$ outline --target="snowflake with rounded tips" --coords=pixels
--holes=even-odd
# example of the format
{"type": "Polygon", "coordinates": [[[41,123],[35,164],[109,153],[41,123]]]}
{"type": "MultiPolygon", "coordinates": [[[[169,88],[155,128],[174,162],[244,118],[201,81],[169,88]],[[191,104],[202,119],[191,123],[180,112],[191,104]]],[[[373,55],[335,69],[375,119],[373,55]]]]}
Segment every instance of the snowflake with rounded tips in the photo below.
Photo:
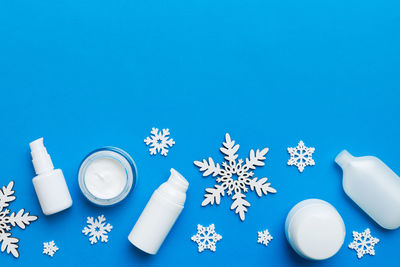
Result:
{"type": "Polygon", "coordinates": [[[95,221],[93,217],[87,217],[87,224],[89,225],[83,228],[82,233],[85,235],[89,235],[89,241],[90,241],[92,245],[98,241],[99,240],[101,240],[101,242],[108,242],[108,237],[107,233],[111,231],[113,227],[108,223],[106,225],[105,221],[106,219],[103,215],[99,216],[98,217],[95,221]]]}
{"type": "Polygon", "coordinates": [[[379,241],[379,239],[371,236],[370,230],[368,227],[364,232],[360,233],[353,231],[353,242],[349,244],[349,248],[354,250],[357,252],[357,256],[360,260],[365,254],[374,255],[375,255],[375,252],[374,247],[379,241]]]}
{"type": "Polygon", "coordinates": [[[169,129],[162,129],[162,133],[158,128],[152,128],[151,132],[151,136],[146,138],[144,141],[146,145],[150,145],[150,146],[149,150],[151,155],[154,155],[160,152],[162,156],[167,156],[168,152],[168,148],[173,146],[176,142],[171,138],[169,136],[170,134],[169,129]]]}
{"type": "Polygon", "coordinates": [[[53,256],[59,249],[55,244],[54,240],[49,242],[44,242],[43,245],[43,254],[49,255],[50,257],[54,257],[53,256]]]}
{"type": "Polygon", "coordinates": [[[13,212],[10,215],[10,209],[3,209],[9,206],[10,202],[14,201],[16,198],[13,191],[14,181],[11,181],[7,186],[3,186],[3,189],[0,188],[0,236],[1,252],[5,251],[9,254],[10,252],[15,258],[19,258],[18,246],[19,239],[11,236],[10,232],[12,227],[18,226],[19,228],[24,229],[33,221],[37,220],[37,216],[31,215],[23,209],[19,210],[17,213],[13,212]]]}
{"type": "Polygon", "coordinates": [[[257,177],[253,178],[254,174],[251,170],[255,169],[259,166],[264,166],[265,155],[267,154],[269,148],[265,148],[262,150],[251,150],[248,158],[246,158],[244,162],[242,159],[237,160],[238,156],[237,152],[239,148],[238,144],[235,145],[235,141],[231,139],[230,135],[227,133],[225,136],[225,141],[220,149],[220,150],[225,156],[225,160],[221,165],[215,164],[213,159],[211,157],[207,160],[203,159],[203,161],[195,161],[194,164],[200,168],[200,171],[204,172],[202,176],[207,176],[211,175],[216,178],[217,184],[212,188],[207,188],[204,197],[204,199],[201,205],[205,206],[209,204],[220,204],[221,196],[225,196],[225,191],[229,196],[233,194],[232,198],[233,202],[231,206],[231,210],[235,209],[235,213],[238,214],[242,222],[245,218],[245,214],[250,204],[245,198],[245,194],[249,189],[252,191],[256,191],[257,195],[260,197],[269,193],[276,193],[275,189],[270,187],[270,183],[267,183],[267,178],[258,179],[257,177]]]}
{"type": "Polygon", "coordinates": [[[297,147],[291,147],[287,148],[289,155],[290,153],[290,158],[287,163],[290,166],[294,165],[298,167],[299,172],[303,172],[304,168],[309,165],[310,166],[311,166],[315,165],[315,161],[312,158],[312,154],[314,153],[315,149],[316,148],[310,147],[306,147],[303,141],[300,141],[297,147]]]}
{"type": "Polygon", "coordinates": [[[257,243],[264,244],[266,247],[273,238],[270,234],[268,230],[269,229],[267,229],[263,231],[259,231],[258,234],[258,238],[257,243]]]}
{"type": "Polygon", "coordinates": [[[214,252],[216,251],[216,243],[223,238],[222,237],[222,236],[216,233],[214,224],[212,224],[207,227],[203,227],[202,225],[198,224],[197,227],[197,234],[191,237],[192,238],[190,239],[198,244],[198,251],[201,252],[205,250],[206,249],[208,249],[214,252]]]}

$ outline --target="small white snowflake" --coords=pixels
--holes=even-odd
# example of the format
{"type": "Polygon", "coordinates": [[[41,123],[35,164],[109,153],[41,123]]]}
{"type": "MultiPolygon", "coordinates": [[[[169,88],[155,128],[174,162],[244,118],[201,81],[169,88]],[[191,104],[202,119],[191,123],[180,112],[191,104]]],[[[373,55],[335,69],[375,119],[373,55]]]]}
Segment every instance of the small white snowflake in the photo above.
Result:
{"type": "Polygon", "coordinates": [[[375,255],[375,252],[374,247],[379,241],[379,239],[377,238],[372,237],[369,228],[367,228],[364,232],[360,233],[353,231],[353,242],[349,244],[349,248],[354,250],[357,252],[357,256],[359,259],[365,255],[365,254],[374,255],[375,255]]]}
{"type": "Polygon", "coordinates": [[[53,257],[53,256],[59,249],[55,244],[54,240],[49,242],[44,242],[43,245],[43,254],[46,254],[52,257],[53,257]]]}
{"type": "Polygon", "coordinates": [[[1,252],[5,251],[9,254],[10,252],[15,258],[19,258],[18,246],[19,239],[11,236],[10,232],[12,227],[18,226],[19,228],[24,229],[33,221],[37,220],[37,216],[31,215],[23,209],[19,210],[17,213],[13,212],[10,215],[10,209],[3,209],[9,206],[10,202],[14,201],[16,198],[13,191],[14,181],[11,181],[7,186],[3,186],[3,189],[0,188],[0,236],[1,252]]]}
{"type": "Polygon", "coordinates": [[[304,169],[307,165],[312,166],[316,164],[312,158],[312,156],[313,152],[314,154],[315,148],[311,147],[306,147],[303,142],[304,141],[300,141],[297,147],[291,147],[287,148],[289,155],[290,153],[290,158],[287,163],[290,166],[294,165],[297,166],[298,170],[302,173],[304,169]]]}
{"type": "Polygon", "coordinates": [[[197,227],[197,234],[191,237],[191,240],[197,243],[198,245],[198,251],[201,252],[205,250],[206,249],[208,249],[212,251],[216,251],[216,243],[223,238],[222,237],[222,236],[216,233],[214,224],[212,224],[207,227],[203,227],[202,225],[198,224],[197,227]]]}
{"type": "Polygon", "coordinates": [[[158,128],[152,128],[151,132],[151,136],[146,138],[144,141],[146,145],[150,145],[150,146],[149,150],[151,155],[155,155],[157,153],[161,151],[161,155],[167,156],[168,152],[168,148],[173,146],[176,142],[171,138],[169,136],[170,134],[169,129],[162,129],[162,133],[158,128]]]}
{"type": "Polygon", "coordinates": [[[247,207],[250,207],[250,203],[245,200],[246,195],[244,193],[248,192],[248,189],[255,191],[259,197],[268,193],[276,193],[275,189],[270,187],[270,183],[267,183],[267,178],[252,178],[254,174],[251,170],[255,169],[259,166],[264,166],[265,155],[267,154],[269,148],[265,148],[262,150],[251,150],[248,158],[245,159],[245,164],[242,159],[236,160],[238,156],[237,152],[239,148],[238,144],[235,145],[235,141],[231,139],[228,133],[225,136],[225,141],[220,149],[220,150],[225,156],[226,161],[221,164],[222,169],[219,164],[215,164],[213,159],[211,157],[207,160],[203,158],[203,161],[195,161],[194,164],[200,168],[200,171],[204,172],[202,176],[208,176],[212,174],[213,177],[217,176],[216,182],[218,183],[212,188],[207,188],[204,197],[204,199],[201,205],[205,206],[209,204],[220,204],[220,198],[225,195],[225,191],[229,196],[233,194],[232,198],[233,202],[231,206],[231,210],[235,209],[235,213],[238,214],[242,222],[245,218],[245,212],[247,212],[247,207]]]}
{"type": "Polygon", "coordinates": [[[99,240],[101,240],[101,242],[108,242],[108,237],[107,233],[111,231],[113,227],[108,223],[106,225],[104,215],[100,215],[102,216],[98,216],[98,217],[95,221],[93,217],[87,217],[87,222],[88,226],[84,227],[85,228],[82,230],[82,234],[89,235],[89,241],[90,241],[92,245],[98,241],[99,240]]]}
{"type": "Polygon", "coordinates": [[[264,244],[266,247],[273,238],[270,234],[268,230],[269,229],[267,229],[263,231],[259,231],[258,234],[258,238],[257,243],[264,244]]]}

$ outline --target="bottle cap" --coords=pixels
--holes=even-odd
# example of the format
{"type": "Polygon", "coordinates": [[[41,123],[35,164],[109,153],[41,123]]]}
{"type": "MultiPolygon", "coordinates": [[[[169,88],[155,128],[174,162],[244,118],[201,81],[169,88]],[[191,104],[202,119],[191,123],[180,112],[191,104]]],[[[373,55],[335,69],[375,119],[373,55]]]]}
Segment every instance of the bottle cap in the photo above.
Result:
{"type": "Polygon", "coordinates": [[[47,152],[47,151],[43,143],[43,137],[34,141],[29,144],[31,150],[32,160],[33,165],[35,170],[35,173],[38,175],[48,172],[54,169],[54,167],[51,158],[47,152]]]}
{"type": "Polygon", "coordinates": [[[336,156],[335,161],[340,167],[342,167],[348,163],[352,158],[354,158],[347,150],[343,150],[336,156]]]}

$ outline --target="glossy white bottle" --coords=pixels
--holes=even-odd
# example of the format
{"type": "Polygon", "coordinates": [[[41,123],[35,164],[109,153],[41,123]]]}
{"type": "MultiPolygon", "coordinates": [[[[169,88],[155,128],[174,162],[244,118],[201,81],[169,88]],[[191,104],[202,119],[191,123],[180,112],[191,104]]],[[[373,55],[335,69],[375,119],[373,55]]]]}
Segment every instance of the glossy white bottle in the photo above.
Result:
{"type": "Polygon", "coordinates": [[[42,210],[45,215],[50,215],[66,209],[72,206],[72,201],[63,173],[59,168],[55,170],[52,161],[43,144],[43,138],[39,138],[29,144],[31,149],[32,161],[37,176],[32,180],[42,210]]]}
{"type": "Polygon", "coordinates": [[[182,210],[186,199],[186,194],[189,184],[185,178],[174,169],[171,169],[171,174],[168,180],[164,183],[154,192],[139,218],[128,237],[129,241],[138,248],[143,251],[150,254],[156,254],[159,248],[163,242],[182,210]]]}
{"type": "Polygon", "coordinates": [[[400,225],[400,179],[390,168],[377,158],[372,156],[355,157],[345,150],[344,150],[335,158],[335,162],[343,169],[343,186],[344,190],[348,196],[376,222],[385,229],[397,229],[400,225]]]}

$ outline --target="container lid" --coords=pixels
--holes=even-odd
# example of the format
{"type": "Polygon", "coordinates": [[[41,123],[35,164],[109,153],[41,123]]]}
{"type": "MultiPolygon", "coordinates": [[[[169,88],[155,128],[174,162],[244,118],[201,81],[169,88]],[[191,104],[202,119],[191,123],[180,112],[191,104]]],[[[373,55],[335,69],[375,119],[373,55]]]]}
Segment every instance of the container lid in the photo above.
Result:
{"type": "Polygon", "coordinates": [[[291,220],[288,231],[288,235],[289,241],[294,249],[302,256],[309,259],[318,260],[326,259],[336,254],[343,244],[345,236],[345,226],[341,217],[334,207],[328,203],[321,200],[314,199],[305,201],[309,203],[303,203],[301,208],[296,211],[291,220]]]}

